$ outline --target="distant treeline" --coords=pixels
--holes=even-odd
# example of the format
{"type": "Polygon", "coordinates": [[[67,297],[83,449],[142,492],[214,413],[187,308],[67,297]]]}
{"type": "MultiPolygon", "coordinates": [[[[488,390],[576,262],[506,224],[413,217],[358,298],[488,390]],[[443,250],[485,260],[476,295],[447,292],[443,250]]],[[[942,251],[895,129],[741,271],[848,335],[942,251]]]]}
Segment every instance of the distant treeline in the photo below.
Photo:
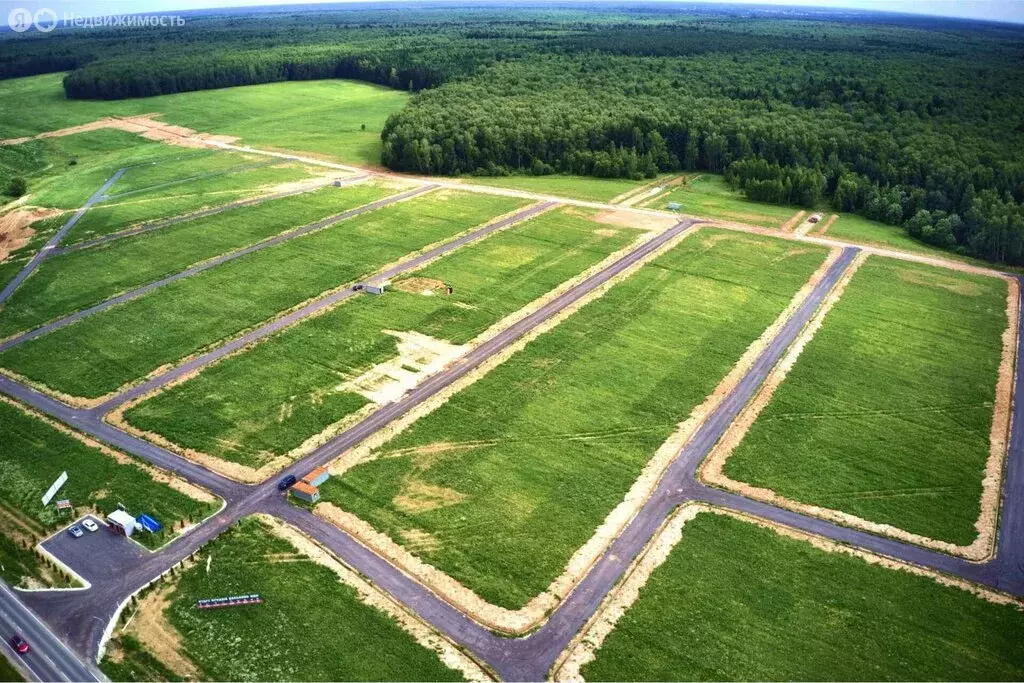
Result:
{"type": "Polygon", "coordinates": [[[122,98],[287,80],[352,78],[419,92],[406,109],[390,118],[383,133],[383,164],[397,170],[431,174],[575,173],[605,177],[653,177],[656,173],[696,169],[720,172],[752,199],[814,207],[823,203],[907,228],[917,239],[989,260],[1024,265],[1024,60],[1024,31],[976,24],[915,20],[855,23],[785,18],[753,18],[713,9],[685,15],[668,9],[606,6],[596,10],[485,9],[345,11],[200,18],[177,30],[57,32],[46,38],[0,40],[0,77],[77,67],[64,80],[67,97],[122,98]]]}

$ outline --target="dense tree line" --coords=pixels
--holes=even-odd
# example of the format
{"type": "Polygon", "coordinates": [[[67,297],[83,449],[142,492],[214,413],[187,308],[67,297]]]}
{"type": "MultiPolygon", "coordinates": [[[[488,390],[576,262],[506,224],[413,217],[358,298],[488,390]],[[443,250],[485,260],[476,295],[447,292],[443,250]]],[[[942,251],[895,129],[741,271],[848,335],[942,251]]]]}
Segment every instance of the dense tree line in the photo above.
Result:
{"type": "Polygon", "coordinates": [[[587,10],[486,8],[442,10],[394,9],[198,17],[181,30],[56,32],[47,38],[0,39],[0,77],[76,67],[64,81],[68,97],[123,98],[283,80],[353,78],[419,92],[406,109],[390,118],[383,133],[382,163],[397,170],[434,174],[574,173],[606,177],[652,178],[656,173],[696,169],[720,172],[752,199],[813,207],[824,203],[906,228],[917,239],[991,260],[1024,264],[1024,71],[1024,33],[1019,29],[927,19],[873,19],[839,22],[741,10],[679,10],[666,6],[624,8],[609,5],[587,10]]]}

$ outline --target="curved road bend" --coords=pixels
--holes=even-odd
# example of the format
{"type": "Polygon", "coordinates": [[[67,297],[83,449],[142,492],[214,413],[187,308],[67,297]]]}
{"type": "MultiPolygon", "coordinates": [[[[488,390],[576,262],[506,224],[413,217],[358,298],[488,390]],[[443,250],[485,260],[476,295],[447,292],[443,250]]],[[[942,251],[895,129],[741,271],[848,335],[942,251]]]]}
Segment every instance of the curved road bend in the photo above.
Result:
{"type": "Polygon", "coordinates": [[[0,293],[0,305],[5,302],[28,276],[46,259],[50,256],[66,235],[81,218],[92,205],[101,200],[106,191],[125,173],[127,169],[120,169],[98,189],[46,243],[39,251],[7,285],[0,293]]]}
{"type": "MultiPolygon", "coordinates": [[[[115,232],[92,239],[56,248],[50,253],[54,255],[67,253],[95,247],[102,244],[164,228],[177,224],[207,217],[231,210],[256,205],[265,202],[289,197],[317,190],[328,185],[332,181],[325,181],[324,183],[304,188],[253,197],[164,219],[142,223],[133,227],[115,232]]],[[[343,179],[343,185],[348,185],[369,178],[368,173],[357,176],[343,179]]]]}
{"type": "MultiPolygon", "coordinates": [[[[127,390],[117,395],[90,411],[98,416],[102,416],[119,407],[182,376],[195,371],[228,355],[235,351],[329,308],[359,293],[354,288],[346,288],[310,303],[285,316],[273,320],[237,338],[164,373],[127,390]]],[[[389,267],[371,276],[366,282],[380,283],[404,273],[418,268],[429,262],[465,245],[477,241],[509,226],[528,219],[554,206],[555,202],[544,202],[526,208],[512,215],[433,248],[405,261],[389,267]]]]}
{"type": "Polygon", "coordinates": [[[51,322],[33,330],[10,338],[0,343],[0,352],[4,351],[44,335],[115,306],[136,299],[164,286],[210,269],[222,264],[302,236],[328,227],[342,221],[427,192],[436,189],[437,185],[424,185],[408,191],[390,196],[305,226],[205,261],[167,277],[129,291],[90,307],[51,322]]]}

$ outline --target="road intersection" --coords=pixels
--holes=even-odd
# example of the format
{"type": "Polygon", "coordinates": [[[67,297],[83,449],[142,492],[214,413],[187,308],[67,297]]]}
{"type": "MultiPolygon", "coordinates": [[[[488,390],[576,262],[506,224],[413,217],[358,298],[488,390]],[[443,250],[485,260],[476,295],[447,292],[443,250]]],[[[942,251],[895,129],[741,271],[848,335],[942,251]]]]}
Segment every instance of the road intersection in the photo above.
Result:
{"type": "MultiPolygon", "coordinates": [[[[1024,595],[1024,551],[1019,542],[1024,529],[1024,433],[1014,428],[1008,448],[997,554],[987,562],[971,562],[886,537],[848,528],[704,485],[697,478],[697,468],[749,401],[850,267],[859,250],[920,261],[919,257],[877,248],[843,245],[843,251],[771,340],[722,403],[708,415],[668,467],[656,489],[571,592],[540,626],[524,637],[512,638],[494,633],[340,529],[305,510],[288,503],[275,487],[277,476],[298,475],[329,462],[455,382],[618,275],[680,237],[698,223],[715,223],[686,217],[470,351],[466,356],[424,380],[399,400],[383,406],[269,480],[255,485],[240,484],[103,421],[113,409],[356,294],[349,288],[317,300],[285,318],[267,324],[111,398],[93,409],[74,408],[9,377],[0,376],[0,392],[99,440],[185,478],[225,499],[224,509],[123,572],[94,580],[87,591],[0,592],[0,616],[28,606],[48,624],[52,635],[36,631],[29,635],[56,653],[66,643],[85,660],[53,656],[53,665],[32,670],[37,678],[82,680],[99,675],[93,665],[122,605],[134,594],[188,557],[236,521],[254,513],[267,513],[299,528],[431,626],[457,644],[498,677],[508,680],[536,680],[545,678],[558,657],[599,608],[603,600],[671,513],[681,505],[695,501],[723,507],[1016,595],[1024,595]]],[[[374,277],[382,280],[416,268],[438,256],[561,203],[665,216],[670,214],[432,179],[419,179],[381,174],[420,184],[408,196],[440,187],[524,196],[541,202],[404,262],[374,277]]],[[[69,323],[66,318],[5,342],[5,348],[69,323]]],[[[266,154],[362,173],[362,169],[275,153],[266,154]]],[[[1015,402],[1013,425],[1024,424],[1024,407],[1015,402]]],[[[1024,389],[1019,372],[1014,379],[1014,392],[1024,389]]],[[[779,235],[788,239],[816,242],[817,238],[779,235]]],[[[1024,351],[1024,335],[1018,335],[1018,355],[1024,351]]],[[[258,154],[261,150],[216,144],[258,154]]]]}

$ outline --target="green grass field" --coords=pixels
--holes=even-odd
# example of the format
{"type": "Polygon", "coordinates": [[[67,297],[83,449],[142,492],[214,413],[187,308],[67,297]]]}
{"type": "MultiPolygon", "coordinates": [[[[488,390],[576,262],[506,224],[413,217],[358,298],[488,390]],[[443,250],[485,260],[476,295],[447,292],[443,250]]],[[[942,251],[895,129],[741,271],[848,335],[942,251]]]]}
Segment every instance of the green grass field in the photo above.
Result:
{"type": "MultiPolygon", "coordinates": [[[[63,470],[69,474],[67,483],[61,488],[59,497],[70,499],[78,515],[93,509],[102,514],[111,512],[120,501],[133,513],[147,512],[161,521],[166,529],[156,534],[142,534],[137,539],[154,548],[172,538],[172,528],[179,522],[204,518],[216,509],[215,503],[198,501],[152,479],[148,473],[133,464],[118,462],[112,457],[88,446],[7,402],[0,401],[0,517],[4,519],[3,529],[9,543],[0,544],[0,551],[10,550],[9,545],[21,546],[24,540],[38,539],[70,521],[56,512],[54,505],[42,506],[39,499],[63,470]]],[[[0,552],[1,576],[12,583],[17,583],[23,575],[25,558],[10,552],[0,552]],[[8,557],[13,557],[17,563],[8,566],[8,557]]]]}
{"type": "Polygon", "coordinates": [[[0,656],[0,681],[13,683],[20,682],[25,680],[23,676],[5,656],[0,656]]]}
{"type": "Polygon", "coordinates": [[[725,464],[725,472],[732,478],[774,490],[791,499],[835,509],[934,538],[962,544],[973,542],[984,468],[988,453],[1002,334],[1006,326],[1006,283],[999,279],[970,275],[873,256],[863,265],[745,439],[725,464]]]}
{"type": "Polygon", "coordinates": [[[247,256],[171,284],[133,302],[104,311],[65,328],[15,347],[0,356],[0,364],[54,389],[78,396],[99,397],[160,367],[261,322],[316,295],[373,272],[383,266],[435,242],[444,240],[525,204],[522,199],[451,192],[440,192],[389,206],[247,256]]]}
{"type": "Polygon", "coordinates": [[[669,203],[681,203],[681,213],[707,218],[731,221],[774,228],[778,228],[797,212],[800,208],[782,206],[750,201],[745,198],[742,192],[731,188],[720,175],[702,173],[696,175],[685,184],[678,185],[641,203],[642,207],[666,210],[669,203]]]}
{"type": "Polygon", "coordinates": [[[463,181],[470,184],[493,186],[599,202],[607,202],[621,194],[651,182],[650,180],[635,181],[617,178],[600,178],[555,174],[543,176],[517,175],[495,177],[485,176],[463,176],[463,181]]]}
{"type": "Polygon", "coordinates": [[[559,325],[380,449],[380,457],[322,485],[322,498],[349,510],[401,543],[407,535],[431,541],[409,548],[495,604],[517,609],[546,588],[624,495],[659,446],[720,381],[747,348],[779,314],[825,257],[823,248],[795,249],[781,241],[708,229],[700,231],[559,325]]]}
{"type": "Polygon", "coordinates": [[[1024,614],[1012,606],[992,604],[959,589],[940,585],[932,579],[868,564],[859,558],[820,550],[803,541],[782,537],[771,531],[733,518],[703,512],[684,526],[682,539],[664,564],[654,571],[639,597],[582,672],[587,681],[643,680],[809,680],[1020,680],[1024,673],[1024,651],[1018,638],[1024,627],[1024,614]]]}
{"type": "Polygon", "coordinates": [[[139,191],[95,205],[82,217],[65,239],[65,244],[72,244],[129,228],[138,224],[186,214],[206,208],[220,206],[266,192],[275,185],[303,180],[312,177],[309,169],[293,163],[289,165],[255,167],[151,190],[139,191]]]}
{"type": "Polygon", "coordinates": [[[182,681],[186,679],[177,675],[151,653],[132,635],[116,635],[108,644],[108,649],[100,664],[100,668],[111,681],[125,682],[182,681]],[[111,650],[116,650],[116,656],[111,656],[111,650]]]}
{"type": "Polygon", "coordinates": [[[194,264],[381,198],[394,190],[388,186],[376,183],[364,183],[342,188],[328,187],[312,192],[268,202],[182,223],[138,236],[116,241],[105,246],[51,257],[19,288],[0,310],[0,338],[98,303],[119,293],[183,270],[194,264]]]}
{"type": "Polygon", "coordinates": [[[273,457],[284,454],[370,401],[362,395],[338,388],[343,379],[359,376],[373,365],[399,356],[397,339],[382,330],[415,331],[456,344],[464,344],[492,324],[616,251],[641,233],[627,229],[613,229],[585,218],[590,212],[565,210],[550,212],[457,251],[413,275],[450,284],[455,290],[451,297],[438,292],[431,296],[394,289],[384,297],[361,297],[295,327],[245,353],[218,364],[189,381],[126,412],[127,421],[138,428],[160,434],[182,446],[257,468],[273,457]]]}
{"type": "Polygon", "coordinates": [[[28,182],[30,203],[37,206],[67,209],[77,209],[119,169],[177,159],[183,152],[182,148],[147,140],[137,135],[117,130],[98,130],[65,137],[31,141],[20,145],[0,146],[0,176],[23,176],[28,182]]]}
{"type": "Polygon", "coordinates": [[[107,115],[162,114],[160,120],[210,133],[240,136],[242,144],[280,148],[311,153],[348,163],[376,166],[380,161],[380,134],[387,117],[403,108],[409,97],[408,93],[365,83],[339,80],[297,81],[113,101],[69,100],[64,98],[60,73],[0,81],[0,138],[19,137],[86,123],[107,115]]]}
{"type": "Polygon", "coordinates": [[[460,674],[444,666],[434,652],[420,645],[389,616],[361,602],[353,588],[341,583],[332,571],[297,552],[291,544],[267,531],[258,520],[245,519],[203,549],[198,562],[180,576],[165,614],[182,638],[184,654],[201,669],[203,680],[257,680],[328,681],[400,680],[423,681],[461,680],[460,674]],[[194,605],[198,599],[241,593],[259,593],[265,601],[260,605],[227,610],[195,610],[194,605]],[[206,557],[212,557],[210,573],[206,571],[206,557]]]}

